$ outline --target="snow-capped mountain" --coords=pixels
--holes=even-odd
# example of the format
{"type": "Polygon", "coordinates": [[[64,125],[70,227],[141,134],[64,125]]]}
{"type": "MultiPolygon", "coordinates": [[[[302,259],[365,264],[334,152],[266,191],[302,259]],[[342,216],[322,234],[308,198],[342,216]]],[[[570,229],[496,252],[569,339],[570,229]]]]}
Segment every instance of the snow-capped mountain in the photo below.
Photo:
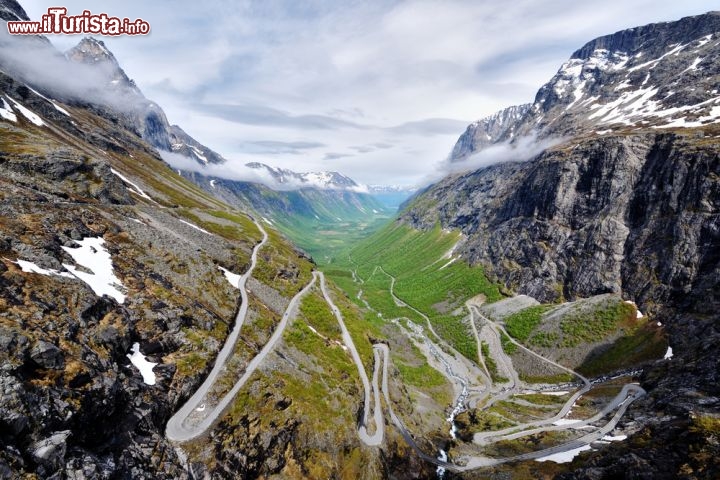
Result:
{"type": "Polygon", "coordinates": [[[684,18],[677,22],[652,24],[597,38],[576,51],[560,68],[554,77],[541,88],[530,106],[511,107],[472,125],[458,141],[451,156],[451,161],[459,161],[488,145],[512,141],[529,136],[540,138],[575,136],[582,132],[589,135],[600,135],[623,131],[629,128],[659,130],[676,127],[696,127],[720,121],[720,12],[711,12],[704,15],[684,18]],[[500,135],[492,135],[489,128],[494,118],[511,119],[511,124],[500,122],[502,126],[500,135]],[[512,122],[512,115],[525,111],[516,121],[512,122]]]}
{"type": "Polygon", "coordinates": [[[480,149],[495,142],[500,138],[513,137],[515,125],[526,115],[532,104],[524,104],[517,106],[512,106],[497,112],[489,116],[472,123],[460,137],[455,145],[451,154],[452,161],[460,161],[480,149]]]}
{"type": "Polygon", "coordinates": [[[189,135],[177,125],[170,125],[169,130],[170,146],[173,153],[177,153],[194,159],[202,165],[213,164],[221,164],[226,162],[226,159],[211,149],[201,144],[189,135]]]}
{"type": "Polygon", "coordinates": [[[359,184],[350,178],[340,173],[334,171],[320,172],[297,172],[287,169],[273,167],[262,163],[254,162],[246,164],[246,167],[256,170],[262,176],[267,176],[270,181],[268,185],[276,184],[277,188],[285,189],[308,188],[314,188],[330,190],[347,190],[359,192],[368,192],[367,186],[359,184]]]}

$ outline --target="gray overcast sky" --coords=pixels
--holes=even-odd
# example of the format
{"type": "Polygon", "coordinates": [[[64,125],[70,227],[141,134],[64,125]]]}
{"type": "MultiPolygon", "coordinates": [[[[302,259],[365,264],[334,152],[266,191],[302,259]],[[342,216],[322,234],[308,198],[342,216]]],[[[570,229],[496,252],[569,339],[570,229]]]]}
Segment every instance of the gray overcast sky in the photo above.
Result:
{"type": "MultiPolygon", "coordinates": [[[[145,37],[102,37],[125,70],[147,96],[162,105],[170,121],[230,160],[229,168],[254,160],[299,171],[337,170],[365,183],[412,185],[423,181],[446,156],[468,123],[509,105],[529,102],[572,52],[593,38],[625,28],[703,13],[718,8],[711,0],[657,1],[610,0],[589,2],[573,0],[527,1],[478,1],[246,0],[104,1],[76,0],[52,1],[19,0],[34,21],[59,2],[73,15],[85,9],[120,17],[142,18],[151,24],[151,34],[145,37]]],[[[51,37],[62,51],[77,43],[81,37],[51,37]]]]}

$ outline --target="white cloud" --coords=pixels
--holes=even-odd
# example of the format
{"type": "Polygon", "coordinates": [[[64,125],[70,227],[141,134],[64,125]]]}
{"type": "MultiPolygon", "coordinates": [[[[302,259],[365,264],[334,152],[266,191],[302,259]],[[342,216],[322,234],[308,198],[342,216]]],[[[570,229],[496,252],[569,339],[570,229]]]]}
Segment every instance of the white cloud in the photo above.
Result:
{"type": "MultiPolygon", "coordinates": [[[[147,97],[162,105],[171,121],[224,156],[237,161],[259,161],[296,170],[310,170],[332,162],[332,168],[369,183],[412,183],[424,177],[445,157],[463,129],[451,134],[444,129],[429,137],[427,131],[403,132],[392,128],[441,118],[469,122],[509,105],[530,102],[536,90],[551,77],[572,52],[594,37],[637,25],[702,13],[717,7],[711,0],[672,2],[610,0],[602,4],[564,0],[539,2],[531,0],[502,1],[336,1],[241,1],[220,0],[163,2],[132,0],[124,2],[67,0],[64,4],[73,13],[85,9],[147,20],[153,29],[147,37],[104,38],[130,77],[134,78],[147,97]],[[286,118],[279,123],[251,124],[228,121],[213,105],[239,106],[283,113],[286,118]],[[251,142],[306,142],[325,145],[321,148],[269,153],[265,159],[250,158],[244,146],[251,142]],[[304,129],[301,122],[338,120],[333,130],[304,129]],[[390,149],[361,152],[351,147],[381,142],[394,146],[390,149]],[[359,130],[353,123],[373,127],[359,130]]],[[[49,7],[45,1],[25,0],[21,3],[35,19],[49,7]]],[[[66,47],[80,38],[52,38],[66,47]]]]}

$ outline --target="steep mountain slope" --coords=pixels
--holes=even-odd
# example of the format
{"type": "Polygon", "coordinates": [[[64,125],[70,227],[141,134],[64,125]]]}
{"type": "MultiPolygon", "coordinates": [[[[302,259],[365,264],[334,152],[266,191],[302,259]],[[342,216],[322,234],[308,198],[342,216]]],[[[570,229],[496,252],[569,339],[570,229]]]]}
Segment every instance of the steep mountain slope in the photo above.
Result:
{"type": "MultiPolygon", "coordinates": [[[[720,409],[717,344],[720,340],[718,309],[720,305],[720,147],[720,14],[715,12],[674,22],[639,27],[596,39],[577,51],[539,92],[526,114],[492,143],[508,145],[511,161],[448,177],[417,195],[401,214],[398,222],[426,231],[436,227],[460,230],[465,237],[454,252],[469,263],[482,266],[487,274],[514,292],[527,294],[543,301],[556,301],[613,292],[637,302],[640,309],[662,322],[675,355],[671,361],[648,368],[641,379],[650,396],[629,414],[647,428],[634,441],[614,447],[609,457],[594,456],[591,469],[565,477],[600,478],[604,475],[709,478],[717,474],[719,466],[700,457],[716,455],[717,415],[720,409]],[[542,139],[554,138],[558,144],[527,161],[519,148],[512,162],[512,146],[520,136],[542,139]]],[[[486,137],[475,139],[472,125],[456,146],[451,161],[459,165],[488,145],[486,137]]]]}
{"type": "Polygon", "coordinates": [[[451,161],[461,161],[473,152],[491,144],[514,142],[526,137],[539,139],[573,137],[583,134],[599,134],[646,128],[658,129],[710,125],[720,119],[720,66],[717,33],[720,29],[720,12],[711,12],[704,15],[684,18],[678,21],[649,25],[619,32],[593,40],[575,52],[561,67],[553,78],[539,90],[532,104],[511,107],[472,125],[458,141],[451,156],[451,161]],[[490,130],[496,122],[504,127],[497,132],[490,130]],[[508,125],[507,118],[521,117],[508,125]]]}
{"type": "MultiPolygon", "coordinates": [[[[402,479],[411,475],[403,470],[427,474],[430,468],[404,456],[400,435],[388,433],[381,452],[360,442],[354,417],[362,406],[358,371],[342,347],[337,330],[319,325],[320,314],[335,320],[314,287],[298,309],[286,312],[291,298],[311,281],[313,265],[274,229],[262,226],[245,213],[224,204],[171,170],[142,132],[147,131],[111,105],[53,95],[45,77],[41,86],[32,84],[32,75],[14,76],[12,68],[0,73],[0,380],[0,478],[182,478],[242,476],[248,478],[278,475],[285,478],[382,477],[388,471],[402,479]],[[165,439],[166,423],[204,380],[228,335],[241,320],[244,324],[207,399],[208,409],[231,388],[240,374],[273,337],[278,344],[220,416],[204,437],[178,445],[165,439]],[[299,319],[284,332],[277,327],[288,316],[299,319]],[[238,275],[249,272],[243,297],[238,275]],[[306,324],[316,325],[325,337],[316,336],[306,324]]],[[[366,366],[372,361],[368,322],[329,285],[366,366]]],[[[2,50],[2,64],[19,66],[7,49],[24,47],[16,43],[2,50]]],[[[26,17],[13,1],[2,0],[20,18],[26,17]]],[[[196,416],[207,409],[205,402],[194,410],[196,416]]]]}

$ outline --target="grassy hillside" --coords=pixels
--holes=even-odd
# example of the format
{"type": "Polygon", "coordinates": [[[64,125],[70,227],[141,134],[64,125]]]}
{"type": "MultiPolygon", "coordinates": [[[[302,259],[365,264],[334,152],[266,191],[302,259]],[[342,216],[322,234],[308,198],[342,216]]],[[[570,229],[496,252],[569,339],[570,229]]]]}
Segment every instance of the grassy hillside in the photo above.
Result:
{"type": "Polygon", "coordinates": [[[443,231],[439,228],[426,232],[418,231],[404,225],[393,223],[372,235],[325,268],[327,274],[352,297],[356,299],[361,288],[363,298],[385,318],[406,317],[421,324],[425,322],[418,313],[394,301],[390,294],[391,275],[396,278],[394,292],[398,298],[428,316],[438,334],[469,358],[477,358],[477,348],[468,326],[462,321],[467,312],[464,306],[465,300],[483,293],[489,303],[502,298],[498,287],[487,280],[481,268],[471,267],[461,260],[453,258],[452,249],[462,237],[458,232],[443,231]],[[352,271],[366,283],[360,285],[354,283],[352,279],[352,271]]]}
{"type": "Polygon", "coordinates": [[[371,194],[342,190],[327,190],[312,188],[287,191],[277,191],[260,184],[208,178],[200,175],[187,172],[184,174],[207,192],[240,209],[255,212],[256,216],[280,231],[295,244],[311,255],[317,263],[327,263],[340,252],[357,243],[382,227],[395,214],[395,209],[384,206],[371,194]]]}

